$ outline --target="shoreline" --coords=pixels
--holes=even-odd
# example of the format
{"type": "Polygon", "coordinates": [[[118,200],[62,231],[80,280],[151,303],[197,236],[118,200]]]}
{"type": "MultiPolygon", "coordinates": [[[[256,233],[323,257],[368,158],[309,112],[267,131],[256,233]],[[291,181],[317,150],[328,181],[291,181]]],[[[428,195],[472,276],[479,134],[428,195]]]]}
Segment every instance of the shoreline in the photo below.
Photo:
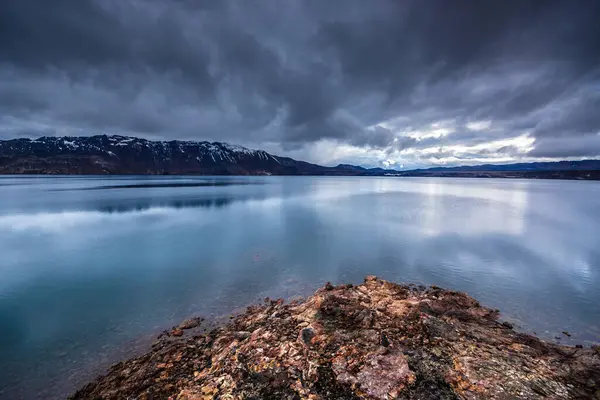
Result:
{"type": "Polygon", "coordinates": [[[100,178],[148,177],[163,178],[183,177],[188,178],[222,178],[259,177],[263,178],[270,177],[303,177],[360,178],[443,178],[466,179],[490,179],[523,180],[570,181],[587,181],[596,182],[600,181],[600,170],[584,170],[582,171],[519,171],[507,173],[491,172],[470,172],[422,173],[400,172],[395,174],[371,175],[301,174],[196,174],[175,173],[171,174],[165,173],[147,174],[122,173],[90,174],[68,173],[23,172],[19,173],[0,172],[0,177],[36,177],[69,178],[95,177],[100,178]]]}
{"type": "Polygon", "coordinates": [[[498,322],[498,311],[483,307],[474,299],[463,293],[432,287],[399,285],[370,276],[360,285],[326,285],[303,301],[265,300],[264,304],[252,306],[222,327],[204,327],[200,319],[188,320],[162,335],[146,354],[114,365],[107,373],[74,393],[69,399],[164,398],[186,400],[221,398],[326,399],[360,399],[425,398],[456,399],[553,398],[560,399],[585,398],[600,399],[600,347],[573,347],[543,341],[532,335],[516,332],[508,322],[498,322]]]}

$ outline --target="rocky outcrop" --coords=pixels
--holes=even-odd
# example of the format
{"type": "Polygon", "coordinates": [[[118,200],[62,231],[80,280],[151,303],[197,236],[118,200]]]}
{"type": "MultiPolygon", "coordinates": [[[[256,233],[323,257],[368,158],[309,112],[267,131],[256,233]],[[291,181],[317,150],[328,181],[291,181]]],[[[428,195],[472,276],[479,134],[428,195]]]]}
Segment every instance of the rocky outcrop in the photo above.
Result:
{"type": "Polygon", "coordinates": [[[71,399],[168,399],[188,400],[211,399],[544,399],[600,399],[600,350],[568,347],[544,342],[532,336],[515,332],[509,324],[498,322],[498,312],[481,306],[477,301],[465,294],[434,287],[403,286],[368,276],[363,284],[338,286],[327,285],[305,300],[285,304],[283,300],[265,300],[264,304],[250,307],[227,325],[202,334],[190,332],[175,338],[172,333],[182,331],[179,327],[162,337],[146,355],[113,366],[108,374],[78,391],[71,399]]]}

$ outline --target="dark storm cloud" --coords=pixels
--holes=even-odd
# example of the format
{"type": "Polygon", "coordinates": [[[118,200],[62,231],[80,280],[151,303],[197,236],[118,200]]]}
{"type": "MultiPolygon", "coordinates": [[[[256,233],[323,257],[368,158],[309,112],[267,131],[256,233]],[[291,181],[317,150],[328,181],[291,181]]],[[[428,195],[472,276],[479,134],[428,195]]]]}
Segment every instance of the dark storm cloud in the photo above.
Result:
{"type": "Polygon", "coordinates": [[[576,141],[569,137],[553,137],[540,139],[537,143],[536,147],[531,151],[530,155],[536,157],[560,158],[571,157],[596,157],[600,155],[600,135],[594,134],[577,137],[576,141]]]}
{"type": "MultiPolygon", "coordinates": [[[[120,133],[159,138],[224,140],[260,147],[268,143],[285,150],[299,149],[325,139],[367,149],[380,149],[390,156],[406,149],[479,144],[529,133],[537,138],[531,157],[591,156],[600,124],[598,109],[600,94],[600,3],[593,0],[570,1],[514,1],[492,2],[468,1],[307,1],[86,0],[5,0],[0,3],[0,131],[1,137],[72,134],[120,133]],[[451,133],[419,140],[411,136],[442,121],[451,121],[451,133]],[[469,122],[492,121],[490,130],[467,129],[469,122]]],[[[509,147],[493,154],[518,156],[519,152],[509,147]]]]}
{"type": "Polygon", "coordinates": [[[0,61],[26,68],[43,70],[49,67],[55,67],[70,73],[75,77],[88,74],[86,68],[104,68],[112,66],[142,70],[148,68],[158,72],[179,71],[201,84],[210,84],[211,80],[207,71],[208,55],[195,45],[179,24],[179,17],[184,10],[175,8],[171,11],[166,2],[161,9],[152,10],[160,4],[142,1],[58,0],[8,0],[0,5],[0,46],[2,50],[0,61]]]}

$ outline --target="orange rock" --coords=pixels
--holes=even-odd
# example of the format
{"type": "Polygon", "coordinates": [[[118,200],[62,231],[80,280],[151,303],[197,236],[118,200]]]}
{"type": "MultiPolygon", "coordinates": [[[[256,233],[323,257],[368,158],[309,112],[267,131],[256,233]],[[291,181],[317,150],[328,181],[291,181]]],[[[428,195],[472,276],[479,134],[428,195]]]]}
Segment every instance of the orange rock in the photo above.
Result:
{"type": "Polygon", "coordinates": [[[179,337],[183,335],[184,334],[183,330],[176,328],[171,331],[171,335],[177,337],[179,337]]]}

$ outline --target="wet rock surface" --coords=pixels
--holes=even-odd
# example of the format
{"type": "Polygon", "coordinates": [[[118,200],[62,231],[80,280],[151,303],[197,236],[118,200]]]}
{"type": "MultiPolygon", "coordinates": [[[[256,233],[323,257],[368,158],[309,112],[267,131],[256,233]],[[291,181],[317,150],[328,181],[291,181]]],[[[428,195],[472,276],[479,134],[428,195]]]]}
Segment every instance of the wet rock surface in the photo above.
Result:
{"type": "Polygon", "coordinates": [[[264,304],[253,306],[224,326],[202,333],[180,329],[182,335],[164,335],[146,355],[114,365],[106,375],[89,384],[73,395],[70,399],[162,399],[185,400],[216,399],[555,399],[600,399],[600,350],[577,348],[548,343],[529,335],[515,332],[510,325],[498,321],[498,311],[479,306],[477,301],[463,293],[441,289],[399,285],[368,276],[362,285],[325,286],[307,299],[286,304],[281,300],[265,300],[264,304]]]}

